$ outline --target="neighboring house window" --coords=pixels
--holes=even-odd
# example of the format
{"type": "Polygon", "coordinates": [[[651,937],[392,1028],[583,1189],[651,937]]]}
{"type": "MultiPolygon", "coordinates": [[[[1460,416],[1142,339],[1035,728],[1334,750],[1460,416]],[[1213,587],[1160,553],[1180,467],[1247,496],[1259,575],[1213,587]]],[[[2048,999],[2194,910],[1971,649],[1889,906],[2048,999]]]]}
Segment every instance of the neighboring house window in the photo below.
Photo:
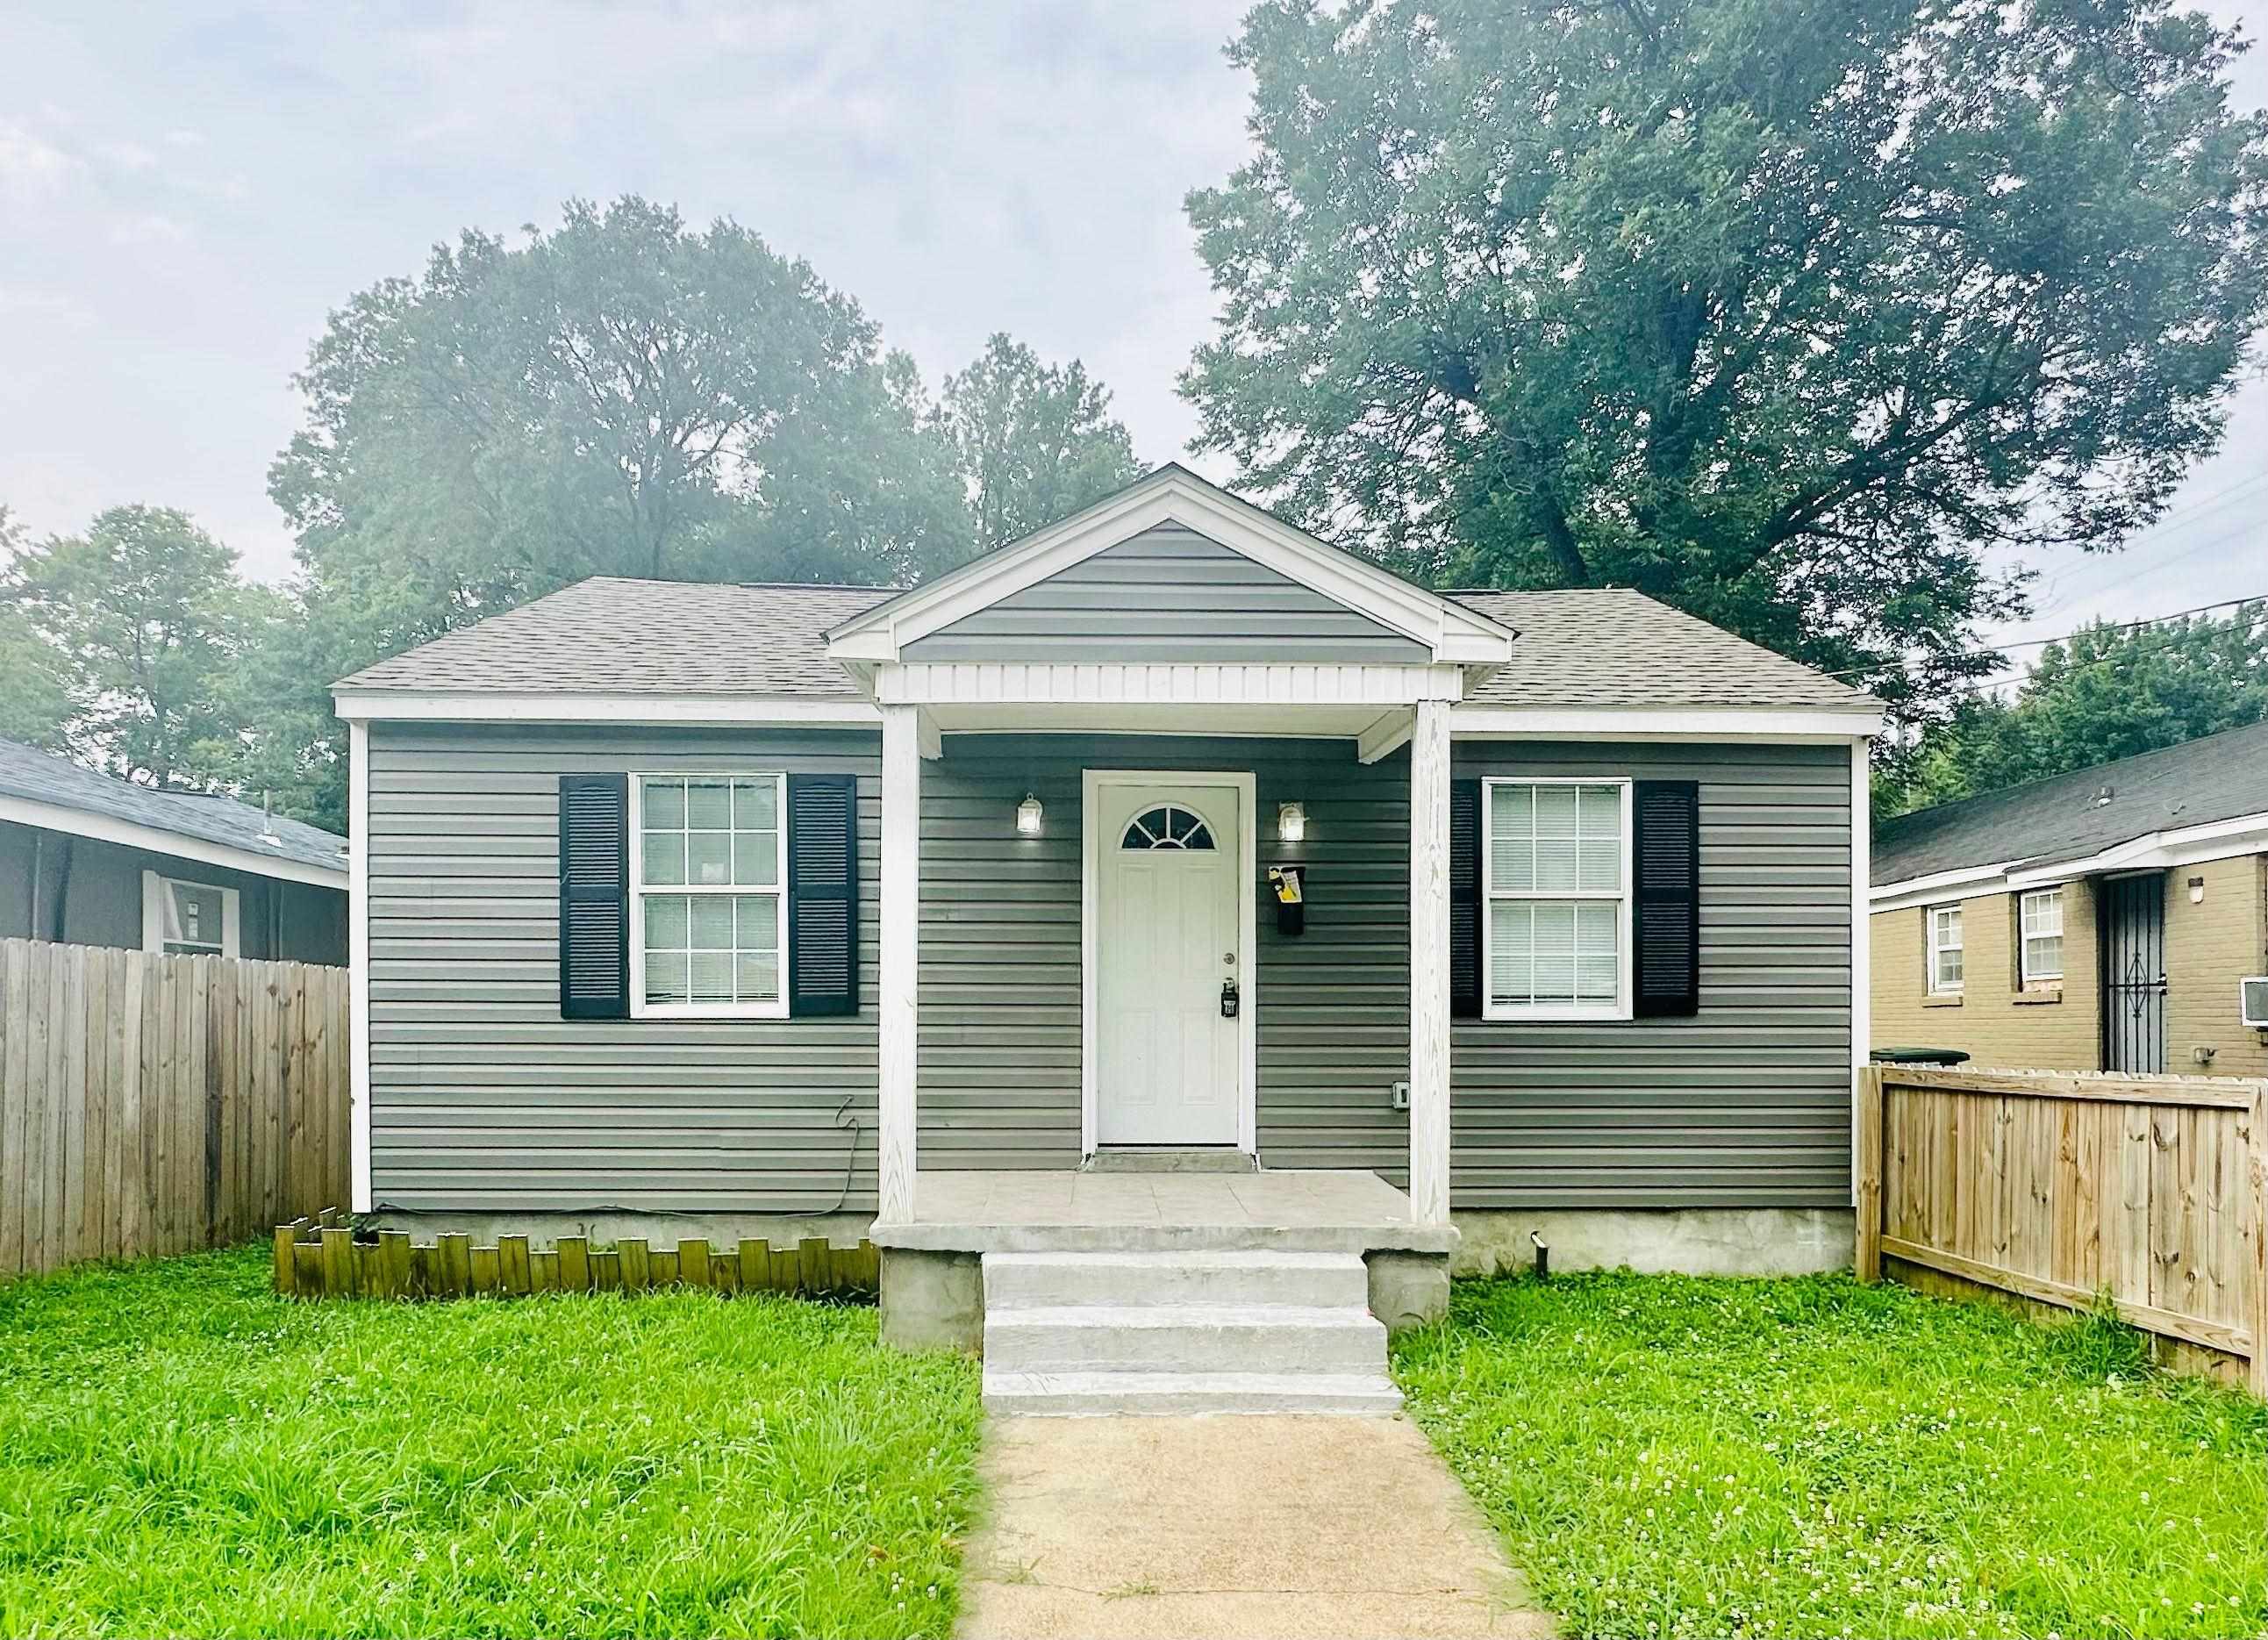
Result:
{"type": "Polygon", "coordinates": [[[633,778],[631,784],[633,892],[631,957],[632,1012],[641,1017],[784,1017],[788,1013],[784,898],[784,775],[633,778]]]}
{"type": "Polygon", "coordinates": [[[153,871],[144,871],[144,950],[169,955],[205,955],[234,957],[240,954],[240,898],[236,889],[168,877],[153,871]]]}
{"type": "Polygon", "coordinates": [[[1955,905],[1930,907],[1926,913],[1928,934],[1929,989],[1932,994],[1955,995],[1963,991],[1963,935],[1962,906],[1955,905]]]}
{"type": "Polygon", "coordinates": [[[2062,979],[2063,976],[2064,890],[2059,887],[2022,893],[2019,902],[2021,983],[2062,979]]]}
{"type": "Polygon", "coordinates": [[[1486,837],[1483,854],[1487,1016],[1496,1018],[1623,1018],[1630,1016],[1629,957],[1630,803],[1629,781],[1486,780],[1486,837]]]}

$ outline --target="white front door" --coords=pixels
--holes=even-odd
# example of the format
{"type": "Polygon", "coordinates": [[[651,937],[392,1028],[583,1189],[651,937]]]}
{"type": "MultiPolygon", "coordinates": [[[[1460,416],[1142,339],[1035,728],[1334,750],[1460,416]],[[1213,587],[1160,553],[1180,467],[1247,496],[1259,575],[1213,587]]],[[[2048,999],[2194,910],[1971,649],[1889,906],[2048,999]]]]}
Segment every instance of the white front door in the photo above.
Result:
{"type": "Polygon", "coordinates": [[[1240,792],[1234,785],[1102,784],[1094,815],[1097,849],[1095,1135],[1101,1145],[1232,1146],[1240,1139],[1239,1023],[1223,1011],[1223,985],[1235,985],[1240,1006],[1248,1005],[1239,949],[1240,792]]]}

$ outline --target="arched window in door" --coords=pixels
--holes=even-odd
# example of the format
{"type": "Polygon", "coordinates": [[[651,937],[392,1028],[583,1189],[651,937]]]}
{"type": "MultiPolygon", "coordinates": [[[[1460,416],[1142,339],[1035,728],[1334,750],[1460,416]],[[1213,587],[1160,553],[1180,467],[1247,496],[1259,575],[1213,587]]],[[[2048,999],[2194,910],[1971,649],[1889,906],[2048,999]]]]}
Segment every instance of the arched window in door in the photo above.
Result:
{"type": "Polygon", "coordinates": [[[1121,839],[1122,850],[1177,849],[1190,851],[1211,851],[1216,846],[1208,823],[1192,810],[1180,805],[1168,803],[1153,808],[1130,820],[1121,839]]]}

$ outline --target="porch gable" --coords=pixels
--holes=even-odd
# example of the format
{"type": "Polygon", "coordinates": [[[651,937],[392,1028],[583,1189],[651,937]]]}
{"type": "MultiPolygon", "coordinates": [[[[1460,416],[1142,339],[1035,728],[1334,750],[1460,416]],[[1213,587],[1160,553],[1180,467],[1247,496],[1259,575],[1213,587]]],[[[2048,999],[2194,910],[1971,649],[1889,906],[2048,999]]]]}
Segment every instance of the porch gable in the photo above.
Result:
{"type": "Polygon", "coordinates": [[[903,661],[1057,662],[1107,658],[1132,662],[1197,663],[1218,662],[1430,663],[1433,650],[1351,606],[1229,548],[1182,522],[1159,523],[907,644],[899,652],[903,661]]]}

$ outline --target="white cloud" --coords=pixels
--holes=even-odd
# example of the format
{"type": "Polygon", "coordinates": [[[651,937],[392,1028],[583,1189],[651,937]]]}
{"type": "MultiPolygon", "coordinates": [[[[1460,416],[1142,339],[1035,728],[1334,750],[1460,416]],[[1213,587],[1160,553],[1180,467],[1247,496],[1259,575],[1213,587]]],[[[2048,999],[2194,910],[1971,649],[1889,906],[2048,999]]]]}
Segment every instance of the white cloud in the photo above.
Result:
{"type": "Polygon", "coordinates": [[[63,192],[77,164],[68,153],[24,128],[13,123],[0,123],[0,195],[19,203],[33,203],[52,198],[63,192]]]}
{"type": "Polygon", "coordinates": [[[95,151],[103,159],[121,170],[129,172],[146,171],[156,165],[158,157],[151,149],[132,140],[118,140],[99,144],[95,151]]]}
{"type": "Polygon", "coordinates": [[[108,229],[108,239],[113,245],[138,246],[182,243],[190,237],[190,230],[180,222],[159,213],[143,213],[114,219],[108,229]]]}

